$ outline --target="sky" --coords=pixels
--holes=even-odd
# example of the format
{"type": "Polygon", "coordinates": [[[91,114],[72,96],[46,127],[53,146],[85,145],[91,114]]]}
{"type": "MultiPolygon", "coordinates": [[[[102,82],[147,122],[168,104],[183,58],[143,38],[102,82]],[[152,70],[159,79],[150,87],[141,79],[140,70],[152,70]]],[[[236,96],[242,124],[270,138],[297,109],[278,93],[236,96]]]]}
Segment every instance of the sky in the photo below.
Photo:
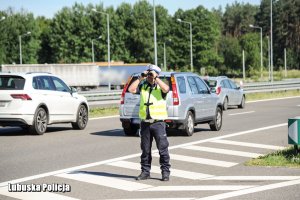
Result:
{"type": "MultiPolygon", "coordinates": [[[[95,5],[98,4],[103,3],[105,8],[111,6],[117,8],[120,4],[124,2],[128,3],[133,4],[139,0],[0,0],[0,11],[5,11],[8,7],[12,7],[16,13],[22,8],[29,12],[33,13],[35,17],[40,16],[44,16],[48,18],[52,18],[56,13],[64,7],[72,7],[76,2],[81,3],[84,5],[88,5],[90,3],[95,5]]],[[[259,5],[261,0],[155,0],[155,5],[161,5],[167,9],[172,16],[179,8],[186,10],[194,8],[201,5],[210,10],[213,8],[217,8],[222,5],[223,10],[228,3],[230,5],[236,1],[240,3],[249,3],[253,5],[259,5]]],[[[153,0],[147,0],[152,4],[153,4],[153,0]]]]}

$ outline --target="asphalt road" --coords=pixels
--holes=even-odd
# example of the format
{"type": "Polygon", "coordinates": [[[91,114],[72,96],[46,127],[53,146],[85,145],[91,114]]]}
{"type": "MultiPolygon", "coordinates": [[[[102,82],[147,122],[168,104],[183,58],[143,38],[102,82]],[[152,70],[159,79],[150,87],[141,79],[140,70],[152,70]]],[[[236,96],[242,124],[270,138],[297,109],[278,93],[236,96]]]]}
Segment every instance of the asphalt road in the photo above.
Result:
{"type": "Polygon", "coordinates": [[[171,161],[171,177],[169,182],[161,182],[155,143],[153,143],[154,151],[153,166],[150,180],[138,181],[134,179],[139,173],[139,158],[140,152],[139,137],[127,137],[123,134],[120,121],[118,117],[94,119],[90,120],[87,129],[80,131],[71,130],[71,124],[51,125],[47,133],[42,136],[27,135],[18,128],[0,128],[0,199],[106,199],[162,199],[262,199],[300,199],[300,169],[276,167],[250,167],[244,166],[244,162],[254,157],[272,152],[279,148],[287,146],[287,119],[300,115],[300,97],[277,100],[246,103],[246,109],[230,109],[224,112],[222,129],[218,132],[212,132],[206,124],[196,126],[196,131],[192,137],[180,136],[176,131],[169,134],[171,161]],[[9,192],[8,183],[12,184],[19,183],[27,187],[49,186],[47,192],[9,192]],[[49,187],[52,183],[71,188],[70,192],[62,192],[49,187]]]}

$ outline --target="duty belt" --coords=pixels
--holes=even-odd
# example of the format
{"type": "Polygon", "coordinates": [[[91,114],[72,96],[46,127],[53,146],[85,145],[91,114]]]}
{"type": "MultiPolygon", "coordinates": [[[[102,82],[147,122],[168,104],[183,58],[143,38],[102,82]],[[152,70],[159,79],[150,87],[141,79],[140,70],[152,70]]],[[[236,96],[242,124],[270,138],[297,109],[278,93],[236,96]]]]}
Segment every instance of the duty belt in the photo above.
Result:
{"type": "Polygon", "coordinates": [[[163,122],[163,120],[149,119],[144,119],[146,120],[142,120],[142,122],[151,123],[159,122],[163,122]]]}

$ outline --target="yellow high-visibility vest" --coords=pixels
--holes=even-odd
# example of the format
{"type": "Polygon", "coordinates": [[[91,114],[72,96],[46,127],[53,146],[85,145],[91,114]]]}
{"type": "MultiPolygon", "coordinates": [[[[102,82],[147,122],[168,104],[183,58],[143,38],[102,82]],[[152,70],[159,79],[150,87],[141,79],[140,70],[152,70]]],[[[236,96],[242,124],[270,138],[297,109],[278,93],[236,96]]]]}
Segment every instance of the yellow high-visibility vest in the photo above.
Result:
{"type": "MultiPolygon", "coordinates": [[[[149,103],[152,103],[152,105],[149,105],[149,110],[151,118],[157,120],[163,120],[167,118],[167,110],[166,101],[162,96],[162,91],[158,84],[153,89],[150,95],[149,103]]],[[[147,107],[148,106],[144,104],[148,102],[150,88],[151,87],[146,85],[148,84],[143,84],[140,91],[140,105],[139,116],[141,120],[146,119],[147,115],[146,111],[147,107]]]]}

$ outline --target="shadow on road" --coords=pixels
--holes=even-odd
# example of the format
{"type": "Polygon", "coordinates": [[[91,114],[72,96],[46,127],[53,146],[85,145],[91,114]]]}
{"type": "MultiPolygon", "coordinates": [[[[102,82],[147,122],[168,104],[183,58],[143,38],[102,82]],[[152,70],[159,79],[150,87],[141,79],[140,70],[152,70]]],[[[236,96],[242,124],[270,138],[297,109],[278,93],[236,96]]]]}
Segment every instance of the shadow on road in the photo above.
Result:
{"type": "MultiPolygon", "coordinates": [[[[119,137],[139,137],[138,133],[137,131],[136,135],[130,136],[126,136],[123,131],[122,129],[116,129],[112,130],[99,132],[96,132],[90,133],[91,135],[100,136],[119,137]]],[[[187,136],[182,131],[175,129],[168,129],[167,131],[167,135],[170,137],[178,137],[187,136]]],[[[210,129],[199,128],[195,128],[194,133],[195,134],[199,133],[197,132],[210,131],[210,129]]]]}
{"type": "Polygon", "coordinates": [[[87,171],[74,171],[76,172],[72,172],[68,174],[86,174],[98,176],[111,177],[118,178],[122,178],[131,179],[135,178],[135,176],[131,176],[119,174],[116,174],[104,172],[103,172],[87,171]]]}
{"type": "MultiPolygon", "coordinates": [[[[18,127],[0,127],[0,137],[3,136],[37,136],[39,135],[30,134],[28,130],[18,127]]],[[[72,130],[72,128],[70,127],[48,127],[46,133],[43,134],[47,134],[53,132],[59,132],[63,131],[72,130]]]]}
{"type": "MultiPolygon", "coordinates": [[[[86,174],[98,176],[110,177],[117,178],[132,179],[136,179],[136,176],[132,176],[119,174],[116,174],[104,172],[103,172],[87,171],[74,171],[76,172],[72,172],[68,174],[86,174]]],[[[158,178],[152,178],[152,177],[149,179],[154,179],[161,180],[158,178]]]]}
{"type": "Polygon", "coordinates": [[[90,133],[91,135],[100,136],[107,136],[112,137],[110,136],[117,137],[124,137],[125,135],[123,131],[124,130],[118,129],[113,129],[115,130],[103,131],[90,133]]]}

